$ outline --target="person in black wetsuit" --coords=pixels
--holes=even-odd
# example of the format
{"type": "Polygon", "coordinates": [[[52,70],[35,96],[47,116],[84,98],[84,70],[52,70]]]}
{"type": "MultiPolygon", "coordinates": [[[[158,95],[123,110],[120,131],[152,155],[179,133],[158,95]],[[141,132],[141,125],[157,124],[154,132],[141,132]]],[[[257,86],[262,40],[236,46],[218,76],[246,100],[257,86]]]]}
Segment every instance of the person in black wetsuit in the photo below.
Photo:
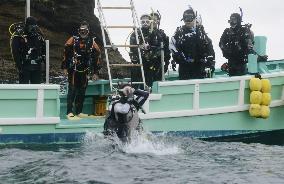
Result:
{"type": "Polygon", "coordinates": [[[179,66],[179,80],[194,79],[201,79],[206,77],[205,68],[209,68],[214,71],[214,63],[215,55],[211,41],[205,32],[203,26],[196,24],[196,14],[191,7],[188,10],[184,11],[182,20],[184,21],[185,25],[178,27],[174,35],[170,41],[170,49],[172,53],[173,59],[179,66]]]}
{"type": "Polygon", "coordinates": [[[89,33],[89,24],[83,20],[78,31],[78,35],[73,36],[69,38],[65,44],[64,57],[61,67],[66,75],[68,75],[68,83],[67,108],[67,118],[71,120],[77,120],[81,118],[88,117],[87,114],[82,113],[83,105],[85,97],[85,92],[88,85],[88,78],[89,72],[93,72],[93,80],[98,80],[98,72],[100,68],[100,60],[101,50],[93,37],[89,33]],[[75,102],[75,112],[73,109],[73,102],[75,102]]]}
{"type": "Polygon", "coordinates": [[[41,67],[45,60],[45,41],[44,37],[42,33],[37,25],[37,20],[33,17],[27,17],[23,28],[22,30],[20,26],[12,35],[11,40],[11,50],[13,58],[16,64],[17,69],[19,73],[19,84],[40,84],[42,81],[42,72],[41,67]]]}
{"type": "Polygon", "coordinates": [[[229,76],[238,76],[247,74],[247,70],[248,54],[254,54],[253,48],[254,40],[254,35],[250,28],[251,25],[241,25],[242,19],[241,15],[237,13],[232,13],[228,22],[230,23],[230,28],[226,28],[223,33],[220,39],[219,45],[225,58],[228,59],[228,70],[229,76]]]}

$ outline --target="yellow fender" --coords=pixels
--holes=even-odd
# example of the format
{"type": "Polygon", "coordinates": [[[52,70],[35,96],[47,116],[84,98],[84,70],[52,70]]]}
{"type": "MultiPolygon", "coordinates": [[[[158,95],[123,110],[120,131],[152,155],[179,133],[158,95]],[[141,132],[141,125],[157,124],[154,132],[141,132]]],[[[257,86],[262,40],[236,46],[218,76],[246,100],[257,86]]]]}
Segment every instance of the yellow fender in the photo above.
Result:
{"type": "Polygon", "coordinates": [[[252,91],[250,94],[250,103],[253,104],[261,104],[262,100],[262,93],[259,91],[252,91]]]}
{"type": "Polygon", "coordinates": [[[271,102],[271,94],[269,93],[262,93],[262,98],[261,105],[264,105],[269,106],[271,102]]]}
{"type": "Polygon", "coordinates": [[[251,104],[249,108],[249,110],[250,116],[255,117],[260,117],[261,115],[261,106],[258,104],[251,104]]]}
{"type": "Polygon", "coordinates": [[[254,78],[256,77],[252,78],[251,77],[249,84],[250,90],[253,91],[260,91],[262,87],[262,83],[260,79],[258,78],[254,78]]]}
{"type": "Polygon", "coordinates": [[[270,93],[271,91],[271,84],[269,80],[270,79],[261,79],[262,86],[261,91],[264,93],[270,93]]]}
{"type": "Polygon", "coordinates": [[[260,112],[261,110],[261,117],[265,119],[269,117],[270,115],[270,108],[268,106],[264,105],[262,105],[261,108],[260,112]]]}

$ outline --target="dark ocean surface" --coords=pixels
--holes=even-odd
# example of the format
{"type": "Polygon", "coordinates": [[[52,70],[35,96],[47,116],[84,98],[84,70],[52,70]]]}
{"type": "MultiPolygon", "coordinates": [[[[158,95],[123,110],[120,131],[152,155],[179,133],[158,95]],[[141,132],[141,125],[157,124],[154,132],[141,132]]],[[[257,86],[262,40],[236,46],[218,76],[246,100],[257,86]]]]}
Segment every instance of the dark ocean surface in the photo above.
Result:
{"type": "Polygon", "coordinates": [[[49,146],[36,145],[19,147],[4,147],[0,148],[0,184],[6,184],[57,183],[97,183],[102,184],[106,183],[119,184],[177,184],[198,183],[202,184],[211,183],[235,183],[280,184],[284,183],[284,146],[275,146],[259,144],[230,143],[218,142],[207,142],[179,137],[168,137],[160,135],[141,136],[133,139],[132,144],[124,145],[116,139],[113,141],[105,139],[99,134],[88,133],[83,143],[79,145],[49,146]]]}

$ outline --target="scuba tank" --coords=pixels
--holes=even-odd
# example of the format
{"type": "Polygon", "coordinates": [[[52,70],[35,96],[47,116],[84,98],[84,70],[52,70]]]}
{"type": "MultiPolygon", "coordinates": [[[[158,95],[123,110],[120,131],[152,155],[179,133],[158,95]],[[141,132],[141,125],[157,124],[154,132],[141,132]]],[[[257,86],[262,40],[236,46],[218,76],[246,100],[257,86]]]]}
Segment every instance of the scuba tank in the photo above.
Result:
{"type": "Polygon", "coordinates": [[[24,29],[25,25],[24,22],[19,22],[11,24],[9,28],[9,32],[11,37],[18,35],[18,36],[22,36],[24,33],[24,29]]]}
{"type": "Polygon", "coordinates": [[[142,127],[142,123],[138,115],[139,108],[143,111],[142,106],[146,101],[149,95],[149,93],[145,91],[139,90],[134,90],[129,84],[125,84],[121,88],[117,90],[116,94],[109,97],[109,103],[108,107],[109,112],[104,125],[104,132],[103,132],[105,136],[112,136],[116,134],[119,139],[123,142],[127,142],[130,141],[131,136],[135,130],[139,132],[143,129],[142,127]]]}

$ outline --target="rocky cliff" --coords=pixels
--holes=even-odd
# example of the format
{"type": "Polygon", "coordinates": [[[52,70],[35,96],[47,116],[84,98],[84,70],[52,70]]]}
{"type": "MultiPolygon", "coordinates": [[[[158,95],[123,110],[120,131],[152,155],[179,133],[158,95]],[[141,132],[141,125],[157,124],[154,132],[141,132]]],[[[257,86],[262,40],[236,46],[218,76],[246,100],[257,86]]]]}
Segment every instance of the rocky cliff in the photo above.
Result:
{"type": "MultiPolygon", "coordinates": [[[[71,35],[76,34],[77,29],[81,21],[84,20],[88,21],[91,27],[92,34],[96,36],[100,42],[102,42],[100,25],[97,17],[93,14],[95,5],[93,0],[31,0],[31,15],[38,19],[38,23],[47,40],[50,40],[50,49],[51,75],[54,76],[60,75],[60,66],[65,42],[71,35]]],[[[0,73],[0,80],[9,82],[17,80],[17,73],[10,52],[9,41],[10,37],[8,29],[11,24],[17,22],[24,21],[25,13],[25,0],[1,0],[0,3],[0,64],[1,68],[0,73]]],[[[118,51],[110,51],[110,63],[121,63],[125,62],[118,51]]],[[[119,78],[127,75],[127,72],[120,69],[113,72],[115,77],[119,78]]],[[[104,61],[101,73],[101,77],[107,79],[106,65],[104,61]]]]}

